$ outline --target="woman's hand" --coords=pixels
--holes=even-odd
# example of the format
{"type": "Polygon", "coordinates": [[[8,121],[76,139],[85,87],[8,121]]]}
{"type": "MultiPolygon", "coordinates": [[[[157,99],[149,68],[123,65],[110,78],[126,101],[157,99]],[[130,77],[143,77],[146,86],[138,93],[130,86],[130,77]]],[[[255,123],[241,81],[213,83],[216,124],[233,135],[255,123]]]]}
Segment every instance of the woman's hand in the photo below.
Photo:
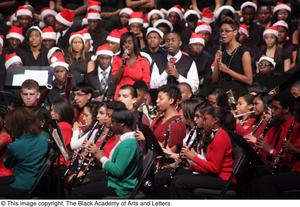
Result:
{"type": "Polygon", "coordinates": [[[244,138],[246,141],[251,143],[256,144],[257,140],[258,139],[251,134],[247,134],[249,135],[245,135],[244,138]]]}
{"type": "Polygon", "coordinates": [[[228,66],[223,63],[219,63],[219,70],[225,73],[227,73],[231,70],[227,67],[228,66]]]}
{"type": "Polygon", "coordinates": [[[80,130],[80,124],[78,122],[74,122],[73,127],[72,131],[73,129],[73,131],[80,130]]]}
{"type": "Polygon", "coordinates": [[[180,154],[185,158],[191,160],[198,154],[193,150],[192,151],[188,149],[188,148],[185,144],[182,148],[181,152],[180,154]]]}
{"type": "Polygon", "coordinates": [[[136,133],[136,139],[139,141],[144,141],[145,139],[144,135],[141,131],[137,130],[136,133]]]}

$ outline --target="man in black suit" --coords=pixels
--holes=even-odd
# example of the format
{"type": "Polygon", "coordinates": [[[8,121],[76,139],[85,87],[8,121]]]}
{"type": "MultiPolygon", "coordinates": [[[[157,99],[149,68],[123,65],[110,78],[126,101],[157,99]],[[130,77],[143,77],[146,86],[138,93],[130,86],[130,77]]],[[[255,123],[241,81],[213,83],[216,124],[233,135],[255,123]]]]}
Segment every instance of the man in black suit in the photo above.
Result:
{"type": "Polygon", "coordinates": [[[113,52],[109,49],[109,44],[105,44],[98,47],[96,53],[95,67],[96,69],[90,73],[86,74],[85,77],[85,83],[86,83],[91,86],[94,90],[94,94],[95,98],[99,100],[103,100],[104,98],[111,99],[113,98],[115,91],[115,84],[113,84],[111,72],[111,64],[113,56],[113,52]]]}
{"type": "Polygon", "coordinates": [[[71,33],[71,28],[73,24],[74,14],[73,12],[67,9],[63,9],[62,11],[55,16],[56,20],[55,26],[55,30],[57,33],[57,46],[61,48],[66,50],[68,48],[69,44],[69,40],[71,33]]]}

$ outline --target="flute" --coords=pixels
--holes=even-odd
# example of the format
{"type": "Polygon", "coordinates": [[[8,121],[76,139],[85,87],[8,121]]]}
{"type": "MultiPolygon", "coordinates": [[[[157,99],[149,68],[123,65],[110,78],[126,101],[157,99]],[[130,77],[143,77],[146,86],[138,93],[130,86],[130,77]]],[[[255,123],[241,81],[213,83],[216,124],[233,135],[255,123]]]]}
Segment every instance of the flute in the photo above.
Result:
{"type": "Polygon", "coordinates": [[[239,118],[244,116],[247,115],[255,113],[254,109],[253,111],[251,111],[239,114],[235,115],[234,114],[234,118],[239,118]]]}

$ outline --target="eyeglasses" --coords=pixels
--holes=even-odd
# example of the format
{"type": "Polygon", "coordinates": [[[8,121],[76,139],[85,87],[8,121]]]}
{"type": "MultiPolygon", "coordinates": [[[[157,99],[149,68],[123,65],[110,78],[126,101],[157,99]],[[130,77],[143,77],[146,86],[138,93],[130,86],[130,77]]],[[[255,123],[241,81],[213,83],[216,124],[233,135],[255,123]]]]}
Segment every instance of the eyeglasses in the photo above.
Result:
{"type": "Polygon", "coordinates": [[[220,34],[225,33],[229,33],[234,31],[236,30],[220,30],[220,34]]]}
{"type": "Polygon", "coordinates": [[[263,67],[271,66],[271,64],[265,63],[259,63],[258,66],[263,67]]]}

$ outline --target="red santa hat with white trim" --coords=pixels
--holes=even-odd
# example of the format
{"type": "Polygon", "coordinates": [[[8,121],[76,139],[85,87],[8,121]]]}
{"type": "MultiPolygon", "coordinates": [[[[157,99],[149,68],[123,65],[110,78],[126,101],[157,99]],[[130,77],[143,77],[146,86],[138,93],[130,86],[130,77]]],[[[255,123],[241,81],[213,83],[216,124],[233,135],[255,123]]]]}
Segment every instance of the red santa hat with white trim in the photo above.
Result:
{"type": "Polygon", "coordinates": [[[7,54],[5,57],[5,66],[7,70],[12,64],[20,62],[18,63],[22,63],[22,61],[20,57],[14,52],[15,53],[7,54]]]}
{"type": "Polygon", "coordinates": [[[87,10],[89,11],[91,9],[95,10],[99,12],[101,12],[101,2],[98,1],[88,0],[88,5],[87,10]]]}
{"type": "Polygon", "coordinates": [[[69,44],[71,45],[71,44],[75,37],[76,39],[77,37],[81,39],[83,42],[84,45],[85,43],[85,39],[83,35],[83,31],[81,31],[83,30],[71,33],[69,40],[69,44]]]}
{"type": "Polygon", "coordinates": [[[100,20],[101,19],[101,15],[100,15],[99,11],[92,9],[90,9],[87,14],[86,19],[89,20],[100,20]]]}
{"type": "Polygon", "coordinates": [[[156,15],[160,16],[161,19],[164,19],[164,15],[160,10],[156,9],[152,9],[148,14],[147,17],[148,15],[148,20],[150,21],[152,16],[156,14],[156,15]]]}
{"type": "Polygon", "coordinates": [[[28,16],[32,18],[33,16],[32,12],[28,7],[24,5],[25,6],[21,6],[17,9],[16,13],[16,17],[23,16],[28,16]]]}
{"type": "Polygon", "coordinates": [[[164,37],[164,33],[158,29],[154,27],[150,27],[147,29],[146,37],[152,32],[156,32],[162,39],[164,37]]]}
{"type": "Polygon", "coordinates": [[[190,36],[189,44],[193,44],[198,43],[202,44],[204,47],[205,45],[204,35],[202,34],[192,33],[191,38],[190,36]]]}
{"type": "Polygon", "coordinates": [[[43,21],[45,17],[49,15],[50,15],[55,17],[57,14],[58,13],[54,10],[49,8],[43,8],[41,11],[41,16],[43,21]]]}
{"type": "Polygon", "coordinates": [[[187,12],[184,13],[184,19],[186,20],[188,16],[193,15],[197,16],[199,20],[201,18],[200,14],[194,10],[190,9],[189,9],[185,11],[187,12]]]}
{"type": "Polygon", "coordinates": [[[149,27],[149,22],[148,17],[146,14],[144,17],[143,27],[145,28],[149,27]]]}
{"type": "Polygon", "coordinates": [[[210,24],[215,21],[214,13],[208,8],[204,8],[202,11],[202,17],[201,21],[205,22],[209,24],[210,24]]]}
{"type": "Polygon", "coordinates": [[[217,19],[221,13],[222,11],[227,10],[231,11],[234,15],[235,11],[235,10],[232,6],[228,5],[224,5],[222,6],[215,11],[215,18],[217,19]]]}
{"type": "Polygon", "coordinates": [[[97,58],[99,55],[106,55],[112,57],[114,56],[114,53],[110,50],[109,45],[110,44],[106,43],[98,47],[95,55],[96,55],[97,58]]]}
{"type": "Polygon", "coordinates": [[[239,32],[241,35],[241,33],[247,36],[248,38],[249,36],[249,30],[246,24],[241,24],[239,28],[239,32]]]}
{"type": "Polygon", "coordinates": [[[130,16],[129,22],[128,23],[129,25],[135,23],[143,24],[144,23],[143,14],[142,12],[133,12],[130,16]]]}
{"type": "Polygon", "coordinates": [[[276,65],[276,63],[273,58],[269,57],[266,55],[262,55],[259,60],[258,63],[264,60],[270,62],[273,66],[274,68],[276,65]]]}
{"type": "Polygon", "coordinates": [[[3,48],[3,35],[0,35],[0,44],[3,48]]]}
{"type": "Polygon", "coordinates": [[[14,38],[20,40],[22,43],[24,39],[23,32],[23,28],[21,27],[11,26],[11,28],[9,30],[7,36],[6,34],[6,39],[14,38]]]}
{"type": "Polygon", "coordinates": [[[47,59],[50,63],[50,57],[51,59],[52,55],[58,52],[62,52],[60,53],[64,54],[63,50],[61,48],[57,47],[53,47],[50,49],[49,50],[47,54],[47,59]]]}
{"type": "Polygon", "coordinates": [[[212,29],[210,25],[208,23],[200,21],[198,21],[197,26],[195,29],[195,33],[199,33],[203,31],[206,31],[210,33],[210,34],[212,33],[212,29]]]}
{"type": "Polygon", "coordinates": [[[62,11],[55,16],[56,20],[60,23],[68,27],[71,27],[73,24],[73,22],[75,14],[71,11],[68,9],[63,9],[62,11]]]}
{"type": "Polygon", "coordinates": [[[263,33],[263,37],[268,34],[271,34],[278,38],[278,27],[276,26],[272,26],[270,27],[266,27],[266,28],[263,33]]]}
{"type": "Polygon", "coordinates": [[[281,20],[277,21],[277,22],[272,25],[274,26],[278,26],[276,27],[280,26],[286,28],[288,31],[289,27],[288,25],[284,20],[281,20]]]}
{"type": "Polygon", "coordinates": [[[57,52],[53,54],[50,59],[50,67],[54,68],[58,66],[62,66],[63,67],[67,70],[69,70],[68,66],[69,68],[69,66],[65,61],[63,53],[59,52],[57,52]]]}
{"type": "Polygon", "coordinates": [[[240,8],[241,12],[244,8],[249,7],[255,8],[254,9],[256,12],[257,10],[257,5],[254,3],[250,1],[247,1],[243,3],[240,8]]]}
{"type": "Polygon", "coordinates": [[[111,31],[108,35],[106,39],[108,41],[120,44],[120,41],[121,35],[118,29],[115,29],[111,31]]]}
{"type": "Polygon", "coordinates": [[[153,26],[156,28],[157,28],[161,25],[165,25],[168,26],[171,32],[174,30],[173,26],[170,21],[169,21],[165,19],[160,19],[156,21],[153,26]]]}
{"type": "Polygon", "coordinates": [[[121,9],[121,11],[119,12],[119,16],[121,16],[123,14],[127,14],[128,16],[132,16],[131,15],[133,12],[134,11],[130,8],[125,8],[121,9]]]}
{"type": "Polygon", "coordinates": [[[57,41],[56,40],[57,35],[52,26],[48,26],[48,27],[43,28],[42,33],[43,31],[42,36],[42,38],[43,40],[48,39],[57,41]]]}
{"type": "Polygon", "coordinates": [[[291,12],[291,7],[288,5],[281,2],[277,2],[275,8],[274,6],[273,13],[274,13],[280,10],[288,10],[286,11],[291,12]]]}
{"type": "Polygon", "coordinates": [[[177,13],[182,21],[184,17],[183,14],[184,10],[182,9],[180,5],[174,5],[174,6],[170,8],[167,12],[167,16],[169,16],[170,13],[173,12],[177,13]]]}

